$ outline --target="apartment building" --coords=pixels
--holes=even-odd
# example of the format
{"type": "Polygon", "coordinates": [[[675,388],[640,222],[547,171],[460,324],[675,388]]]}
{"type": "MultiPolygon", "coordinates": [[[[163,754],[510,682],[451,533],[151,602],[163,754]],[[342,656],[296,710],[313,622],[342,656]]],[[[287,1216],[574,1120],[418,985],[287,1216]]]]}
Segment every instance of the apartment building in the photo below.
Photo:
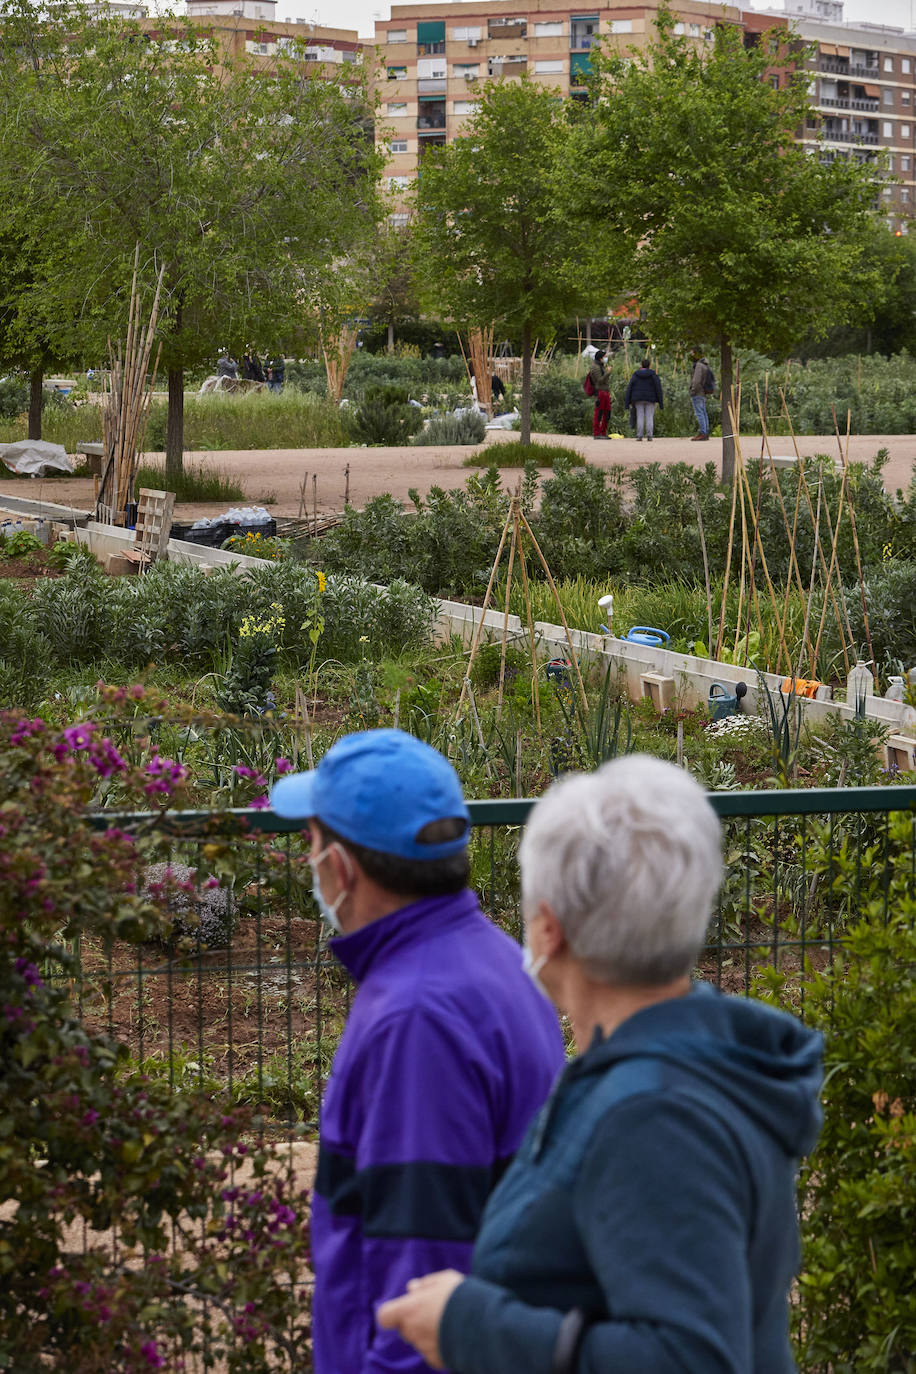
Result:
{"type": "Polygon", "coordinates": [[[305,42],[305,62],[335,65],[356,61],[365,48],[355,31],[326,27],[300,20],[279,21],[276,17],[277,0],[187,0],[186,16],[215,32],[224,51],[234,54],[241,52],[271,58],[293,43],[305,42]]]}
{"type": "Polygon", "coordinates": [[[842,23],[842,4],[835,0],[792,0],[807,7],[791,15],[802,38],[817,44],[817,51],[807,64],[811,75],[811,99],[815,110],[799,138],[814,154],[824,159],[851,158],[886,165],[889,177],[877,177],[876,194],[879,209],[893,232],[906,233],[916,202],[916,35],[884,25],[842,23]],[[831,17],[810,17],[810,5],[831,9],[831,17]]]}
{"type": "MultiPolygon", "coordinates": [[[[382,62],[379,123],[391,139],[387,181],[394,194],[408,188],[429,148],[452,140],[475,108],[476,85],[490,78],[512,78],[524,73],[568,96],[584,98],[592,45],[600,38],[605,48],[625,50],[649,43],[657,12],[656,5],[601,5],[592,9],[563,0],[454,0],[450,3],[393,5],[388,19],[375,21],[375,38],[382,62]]],[[[710,40],[715,23],[734,22],[759,33],[775,21],[732,6],[687,0],[677,6],[679,30],[698,41],[710,40]]],[[[394,222],[406,220],[406,214],[395,213],[394,222]]]]}

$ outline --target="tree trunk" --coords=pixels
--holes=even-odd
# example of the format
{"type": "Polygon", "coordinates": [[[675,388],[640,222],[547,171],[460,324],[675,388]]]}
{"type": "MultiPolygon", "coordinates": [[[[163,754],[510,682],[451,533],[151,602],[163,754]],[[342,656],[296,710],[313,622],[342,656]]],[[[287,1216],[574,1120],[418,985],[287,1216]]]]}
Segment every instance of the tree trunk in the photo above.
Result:
{"type": "Polygon", "coordinates": [[[721,426],[722,430],[722,484],[730,490],[734,481],[735,469],[735,443],[731,418],[729,408],[732,404],[733,370],[733,356],[731,344],[723,338],[720,345],[721,426]]]}
{"type": "Polygon", "coordinates": [[[389,322],[387,328],[387,350],[389,354],[393,354],[395,349],[395,334],[393,322],[389,322]]]}
{"type": "Polygon", "coordinates": [[[165,468],[166,479],[179,475],[183,469],[183,418],[184,384],[182,367],[169,367],[168,372],[168,405],[165,468]]]}
{"type": "Polygon", "coordinates": [[[521,442],[526,444],[531,442],[531,367],[532,333],[531,325],[526,323],[522,331],[522,385],[521,408],[521,442]]]}
{"type": "Polygon", "coordinates": [[[32,440],[41,440],[42,434],[42,411],[44,368],[43,360],[33,368],[30,374],[30,388],[28,418],[28,438],[32,440]]]}

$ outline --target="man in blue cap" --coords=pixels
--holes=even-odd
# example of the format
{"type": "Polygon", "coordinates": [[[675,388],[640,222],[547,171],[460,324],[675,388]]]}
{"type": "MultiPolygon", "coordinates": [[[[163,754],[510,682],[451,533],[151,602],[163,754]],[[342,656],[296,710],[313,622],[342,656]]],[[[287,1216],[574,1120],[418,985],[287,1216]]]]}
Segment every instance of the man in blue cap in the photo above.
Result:
{"type": "Polygon", "coordinates": [[[414,1349],[376,1323],[376,1308],[416,1276],[448,1267],[468,1272],[476,1229],[487,1197],[512,1157],[564,1061],[562,1038],[551,1006],[526,974],[519,946],[485,918],[468,884],[469,815],[457,774],[444,756],[409,734],[387,728],[350,735],[339,741],[310,773],[287,776],[274,785],[271,801],[278,816],[301,819],[311,832],[314,893],[324,917],[338,933],[330,948],[360,985],[333,1066],[322,1105],[320,1150],[312,1213],[312,1248],[315,1277],[313,1327],[315,1374],[418,1374],[427,1368],[414,1349]]]}

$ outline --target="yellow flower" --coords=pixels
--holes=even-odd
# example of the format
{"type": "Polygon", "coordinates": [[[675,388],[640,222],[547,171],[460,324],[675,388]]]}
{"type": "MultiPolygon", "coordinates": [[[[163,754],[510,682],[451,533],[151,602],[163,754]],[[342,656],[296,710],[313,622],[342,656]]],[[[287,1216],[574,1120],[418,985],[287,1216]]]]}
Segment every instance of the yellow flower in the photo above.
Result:
{"type": "Polygon", "coordinates": [[[323,594],[326,588],[326,577],[322,570],[316,570],[316,574],[318,585],[318,590],[319,594],[323,594]]]}

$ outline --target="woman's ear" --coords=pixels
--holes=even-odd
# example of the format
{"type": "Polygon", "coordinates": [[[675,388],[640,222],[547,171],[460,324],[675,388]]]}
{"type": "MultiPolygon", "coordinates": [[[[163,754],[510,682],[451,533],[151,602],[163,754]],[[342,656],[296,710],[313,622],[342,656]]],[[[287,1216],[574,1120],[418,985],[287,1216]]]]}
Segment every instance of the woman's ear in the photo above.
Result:
{"type": "Polygon", "coordinates": [[[539,946],[539,952],[552,959],[567,947],[567,940],[563,926],[549,904],[543,900],[538,903],[535,913],[536,918],[540,918],[541,924],[539,946]]]}

